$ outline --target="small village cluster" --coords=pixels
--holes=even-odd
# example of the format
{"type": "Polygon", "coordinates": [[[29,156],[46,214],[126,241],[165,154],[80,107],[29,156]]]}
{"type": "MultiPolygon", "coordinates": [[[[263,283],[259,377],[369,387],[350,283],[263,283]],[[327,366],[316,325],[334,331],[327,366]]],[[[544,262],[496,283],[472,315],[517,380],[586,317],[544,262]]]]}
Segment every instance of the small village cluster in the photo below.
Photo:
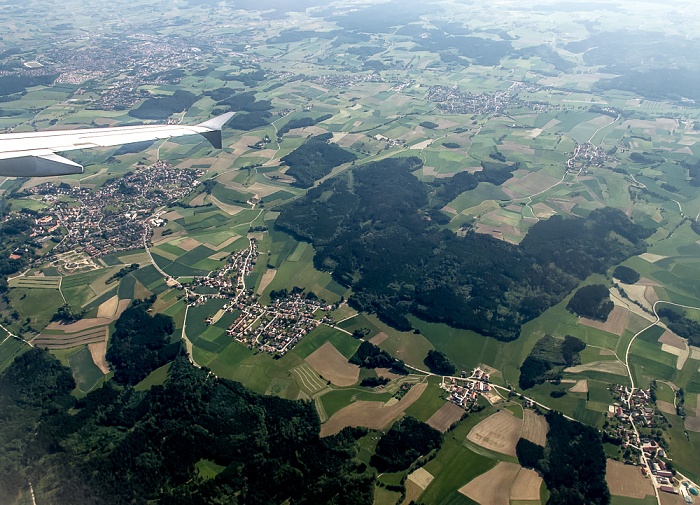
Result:
{"type": "MultiPolygon", "coordinates": [[[[331,322],[329,316],[319,319],[314,318],[318,309],[328,311],[332,308],[315,297],[296,292],[272,300],[269,306],[262,306],[251,287],[246,287],[244,278],[252,273],[259,254],[257,241],[251,237],[249,248],[233,254],[225,266],[206,277],[196,278],[192,284],[218,289],[218,293],[212,295],[200,296],[190,292],[189,297],[191,306],[202,303],[211,298],[220,298],[230,300],[223,307],[224,311],[232,312],[238,309],[241,313],[228,328],[227,334],[242,343],[263,352],[274,354],[283,355],[290,350],[308,333],[324,322],[331,322]]],[[[208,324],[215,322],[211,317],[204,321],[208,324]]]]}
{"type": "Polygon", "coordinates": [[[609,158],[608,153],[602,148],[587,142],[583,144],[577,144],[572,157],[567,160],[567,172],[585,173],[589,168],[602,167],[609,158]]]}
{"type": "Polygon", "coordinates": [[[479,395],[490,392],[492,388],[490,382],[490,375],[485,371],[478,367],[471,372],[471,375],[467,376],[466,372],[462,370],[460,378],[454,377],[443,379],[441,387],[449,393],[448,401],[452,402],[466,409],[470,407],[477,399],[479,395]]]}
{"type": "Polygon", "coordinates": [[[614,404],[609,406],[608,415],[621,421],[616,434],[622,441],[622,448],[630,447],[638,451],[638,461],[642,474],[651,478],[660,491],[672,494],[681,494],[687,503],[693,503],[693,499],[687,487],[683,485],[675,486],[674,475],[664,460],[667,456],[666,451],[653,438],[639,437],[634,427],[658,428],[657,417],[658,413],[651,400],[651,390],[636,389],[632,392],[627,386],[615,385],[612,391],[614,397],[619,400],[614,404]]]}

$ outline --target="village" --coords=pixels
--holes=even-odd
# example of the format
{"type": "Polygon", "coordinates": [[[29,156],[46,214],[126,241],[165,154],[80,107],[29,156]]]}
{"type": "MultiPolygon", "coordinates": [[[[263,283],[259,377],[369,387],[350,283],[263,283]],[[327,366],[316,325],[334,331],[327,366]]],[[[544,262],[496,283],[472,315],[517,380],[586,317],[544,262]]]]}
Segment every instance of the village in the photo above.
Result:
{"type": "MultiPolygon", "coordinates": [[[[465,371],[461,372],[460,377],[443,377],[441,384],[441,388],[448,392],[448,396],[447,401],[452,402],[468,411],[477,400],[479,395],[483,395],[490,403],[494,403],[492,388],[490,382],[490,374],[477,366],[468,377],[465,371]]],[[[500,396],[495,395],[498,399],[500,396]]]]}
{"type": "MultiPolygon", "coordinates": [[[[195,278],[190,288],[195,289],[197,285],[217,289],[218,293],[211,295],[199,295],[188,289],[188,302],[191,306],[201,304],[212,298],[218,298],[227,300],[222,309],[229,312],[240,311],[239,315],[227,330],[227,334],[239,342],[259,351],[282,356],[294,347],[302,338],[321,324],[330,324],[333,320],[327,315],[320,319],[314,318],[317,310],[330,311],[333,307],[318,299],[312,292],[304,294],[302,290],[294,289],[289,293],[285,290],[275,293],[268,307],[261,305],[251,286],[246,288],[245,279],[252,271],[259,255],[257,241],[251,237],[249,248],[233,254],[225,266],[205,277],[195,278]]],[[[213,318],[208,318],[204,323],[211,324],[216,322],[213,318]]]]}
{"type": "Polygon", "coordinates": [[[639,465],[644,476],[648,476],[659,491],[671,494],[681,494],[686,503],[694,503],[691,483],[677,478],[671,461],[666,452],[667,443],[663,436],[665,417],[655,408],[653,388],[645,390],[636,388],[632,390],[625,386],[615,385],[611,390],[616,402],[609,406],[608,417],[617,420],[619,424],[608,422],[604,433],[609,437],[619,439],[626,455],[631,457],[624,462],[639,465]],[[640,430],[651,433],[651,435],[639,434],[640,430]]]}
{"type": "Polygon", "coordinates": [[[105,182],[98,190],[94,191],[83,187],[45,183],[26,190],[27,196],[40,198],[50,208],[34,217],[36,226],[32,229],[32,237],[40,243],[53,235],[58,236],[61,226],[67,230],[49,256],[42,259],[46,262],[54,261],[55,255],[70,251],[83,251],[93,258],[120,251],[143,248],[143,237],[147,224],[154,226],[163,226],[165,221],[156,219],[151,223],[145,223],[156,207],[168,204],[190,193],[199,183],[197,178],[202,175],[201,171],[189,169],[174,169],[165,162],[157,162],[155,165],[128,173],[124,177],[105,182]]]}
{"type": "Polygon", "coordinates": [[[602,148],[594,145],[589,142],[582,144],[577,144],[572,157],[567,160],[567,172],[574,172],[580,175],[585,173],[591,168],[602,167],[608,161],[610,157],[606,151],[602,148]]]}

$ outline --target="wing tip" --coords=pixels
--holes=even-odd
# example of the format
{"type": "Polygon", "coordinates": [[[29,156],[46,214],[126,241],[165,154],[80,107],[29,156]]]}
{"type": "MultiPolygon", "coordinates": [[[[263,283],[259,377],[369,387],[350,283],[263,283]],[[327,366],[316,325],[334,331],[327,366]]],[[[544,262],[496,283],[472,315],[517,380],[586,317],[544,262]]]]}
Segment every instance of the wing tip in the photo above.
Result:
{"type": "Polygon", "coordinates": [[[196,126],[220,131],[224,124],[230,120],[236,113],[232,111],[218,116],[197,125],[196,126]]]}

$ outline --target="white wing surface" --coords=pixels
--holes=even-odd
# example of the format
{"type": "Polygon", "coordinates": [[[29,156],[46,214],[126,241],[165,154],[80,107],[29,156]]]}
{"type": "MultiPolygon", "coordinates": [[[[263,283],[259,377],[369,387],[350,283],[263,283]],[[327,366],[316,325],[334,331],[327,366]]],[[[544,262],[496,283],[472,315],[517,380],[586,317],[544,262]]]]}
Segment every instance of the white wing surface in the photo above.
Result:
{"type": "Polygon", "coordinates": [[[21,133],[0,134],[0,176],[23,177],[32,177],[53,176],[82,173],[82,166],[58,155],[56,153],[73,150],[115,146],[138,142],[151,141],[195,134],[201,134],[217,149],[222,148],[221,128],[235,113],[229,112],[200,124],[191,126],[183,125],[150,125],[98,128],[21,133]]]}

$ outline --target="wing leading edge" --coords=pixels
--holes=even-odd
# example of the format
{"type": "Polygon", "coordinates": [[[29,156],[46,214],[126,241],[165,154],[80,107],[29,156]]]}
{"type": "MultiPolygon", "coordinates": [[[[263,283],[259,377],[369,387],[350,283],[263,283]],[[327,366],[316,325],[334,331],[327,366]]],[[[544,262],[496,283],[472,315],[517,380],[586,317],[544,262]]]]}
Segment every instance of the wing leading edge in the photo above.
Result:
{"type": "Polygon", "coordinates": [[[56,154],[58,152],[99,147],[111,147],[131,143],[163,139],[195,134],[200,134],[217,149],[222,149],[221,128],[236,113],[230,112],[193,126],[181,125],[150,125],[36,132],[4,134],[0,135],[0,176],[21,177],[43,177],[83,173],[83,166],[56,154]]]}

